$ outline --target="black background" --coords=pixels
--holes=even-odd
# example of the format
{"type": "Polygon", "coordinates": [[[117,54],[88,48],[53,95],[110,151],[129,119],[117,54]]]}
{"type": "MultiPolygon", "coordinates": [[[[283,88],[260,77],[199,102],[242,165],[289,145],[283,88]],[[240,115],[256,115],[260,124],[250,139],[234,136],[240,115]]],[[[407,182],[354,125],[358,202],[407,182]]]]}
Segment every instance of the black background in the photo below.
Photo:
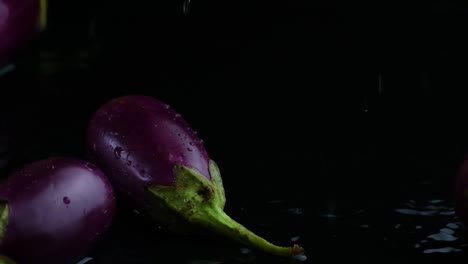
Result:
{"type": "MultiPolygon", "coordinates": [[[[143,94],[156,97],[171,105],[197,130],[212,158],[218,162],[224,179],[228,203],[226,210],[253,229],[279,243],[287,243],[290,236],[299,234],[308,250],[309,262],[335,262],[342,254],[360,263],[408,263],[412,261],[466,261],[464,254],[424,254],[414,248],[410,234],[385,229],[404,221],[421,221],[430,225],[440,220],[431,217],[401,220],[391,212],[408,200],[444,199],[451,206],[453,179],[468,147],[466,120],[468,112],[464,91],[468,82],[466,77],[468,6],[446,1],[434,1],[418,4],[383,1],[371,4],[352,1],[236,1],[192,0],[189,14],[184,14],[182,1],[88,1],[51,1],[49,29],[15,58],[16,70],[0,79],[1,98],[0,121],[3,163],[1,171],[4,176],[22,164],[52,155],[84,157],[84,131],[89,118],[99,105],[114,97],[129,94],[143,94]],[[324,212],[351,213],[364,208],[367,215],[347,221],[324,219],[319,216],[324,212]],[[363,233],[349,223],[361,223],[375,222],[375,229],[363,233]],[[273,206],[271,200],[282,200],[281,205],[273,206]],[[291,208],[301,208],[293,215],[291,208]]],[[[270,257],[259,256],[256,263],[276,263],[270,257]]],[[[114,254],[109,246],[106,255],[114,254]]]]}

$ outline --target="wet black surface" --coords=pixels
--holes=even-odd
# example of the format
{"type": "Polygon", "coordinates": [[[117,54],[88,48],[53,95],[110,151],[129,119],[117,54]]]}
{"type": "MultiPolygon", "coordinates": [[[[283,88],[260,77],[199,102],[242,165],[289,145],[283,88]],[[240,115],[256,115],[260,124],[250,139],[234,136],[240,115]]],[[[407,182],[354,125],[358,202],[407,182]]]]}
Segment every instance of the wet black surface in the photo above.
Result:
{"type": "MultiPolygon", "coordinates": [[[[184,15],[182,1],[159,1],[157,7],[147,8],[143,0],[130,5],[121,1],[77,5],[53,2],[50,29],[14,60],[14,69],[0,78],[0,174],[4,177],[24,163],[54,155],[84,157],[84,131],[88,119],[100,104],[113,97],[125,94],[144,94],[154,96],[169,103],[189,121],[203,139],[212,157],[220,166],[226,189],[228,214],[262,236],[279,244],[298,243],[306,248],[307,263],[342,263],[343,259],[359,263],[461,263],[467,261],[466,238],[454,213],[452,195],[455,173],[468,148],[468,131],[463,122],[468,114],[461,87],[466,87],[465,66],[456,64],[467,58],[461,31],[466,25],[467,7],[447,2],[400,8],[396,4],[384,3],[371,6],[355,3],[291,1],[287,3],[240,1],[192,1],[189,14],[184,15]]],[[[90,252],[91,263],[293,263],[304,261],[276,258],[208,236],[184,237],[165,234],[130,210],[121,209],[109,237],[94,252],[90,252]]]]}

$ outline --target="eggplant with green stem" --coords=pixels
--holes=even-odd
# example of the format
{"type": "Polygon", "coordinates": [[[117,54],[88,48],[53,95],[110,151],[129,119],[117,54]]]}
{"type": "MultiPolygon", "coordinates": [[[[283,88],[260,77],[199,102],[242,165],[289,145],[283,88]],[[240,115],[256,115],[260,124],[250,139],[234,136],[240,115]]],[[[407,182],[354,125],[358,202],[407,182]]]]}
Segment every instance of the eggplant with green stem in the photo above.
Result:
{"type": "Polygon", "coordinates": [[[239,242],[247,246],[272,254],[282,256],[295,256],[303,253],[304,249],[297,245],[286,247],[276,245],[257,235],[228,216],[223,210],[226,201],[222,179],[217,165],[209,156],[201,140],[187,122],[175,110],[156,98],[140,95],[129,95],[113,99],[101,106],[91,118],[87,131],[87,150],[88,158],[102,169],[108,176],[116,191],[126,200],[138,210],[150,215],[157,223],[174,232],[185,230],[186,226],[201,227],[239,242]]]}

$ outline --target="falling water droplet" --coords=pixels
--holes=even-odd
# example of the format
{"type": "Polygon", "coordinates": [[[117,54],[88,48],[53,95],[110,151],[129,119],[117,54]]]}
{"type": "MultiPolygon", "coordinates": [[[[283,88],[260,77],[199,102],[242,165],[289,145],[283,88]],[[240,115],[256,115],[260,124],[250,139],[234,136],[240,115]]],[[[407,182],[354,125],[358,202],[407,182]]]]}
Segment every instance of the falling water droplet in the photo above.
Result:
{"type": "Polygon", "coordinates": [[[191,152],[192,152],[192,149],[191,148],[187,148],[188,151],[191,152]]]}
{"type": "Polygon", "coordinates": [[[194,144],[191,140],[191,142],[189,142],[189,145],[194,146],[194,144]]]}
{"type": "Polygon", "coordinates": [[[189,15],[190,11],[190,0],[184,0],[183,7],[183,11],[184,15],[189,15]]]}

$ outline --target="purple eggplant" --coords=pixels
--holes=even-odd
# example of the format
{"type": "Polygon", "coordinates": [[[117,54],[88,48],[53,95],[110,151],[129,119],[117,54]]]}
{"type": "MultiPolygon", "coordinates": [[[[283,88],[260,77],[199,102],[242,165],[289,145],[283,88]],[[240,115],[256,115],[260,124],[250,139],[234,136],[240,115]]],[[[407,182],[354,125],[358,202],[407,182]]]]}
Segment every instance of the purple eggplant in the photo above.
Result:
{"type": "Polygon", "coordinates": [[[162,226],[169,230],[176,232],[181,230],[186,231],[184,223],[197,228],[203,227],[249,246],[275,255],[292,256],[303,253],[303,248],[297,245],[282,247],[275,245],[255,234],[231,218],[224,212],[225,196],[223,184],[217,164],[210,159],[202,141],[183,118],[168,105],[152,97],[136,95],[130,95],[113,99],[100,107],[91,118],[87,132],[87,149],[89,159],[103,170],[109,178],[119,196],[128,201],[138,210],[146,213],[162,226]]]}
{"type": "Polygon", "coordinates": [[[8,59],[22,48],[40,32],[45,29],[47,20],[47,0],[0,0],[0,64],[5,63],[8,59]]]}
{"type": "Polygon", "coordinates": [[[112,223],[115,207],[115,201],[114,192],[109,181],[103,172],[96,166],[86,161],[63,157],[54,157],[33,162],[23,167],[5,179],[0,185],[0,253],[10,257],[21,264],[37,263],[60,264],[74,263],[95,246],[104,236],[112,223]]]}

